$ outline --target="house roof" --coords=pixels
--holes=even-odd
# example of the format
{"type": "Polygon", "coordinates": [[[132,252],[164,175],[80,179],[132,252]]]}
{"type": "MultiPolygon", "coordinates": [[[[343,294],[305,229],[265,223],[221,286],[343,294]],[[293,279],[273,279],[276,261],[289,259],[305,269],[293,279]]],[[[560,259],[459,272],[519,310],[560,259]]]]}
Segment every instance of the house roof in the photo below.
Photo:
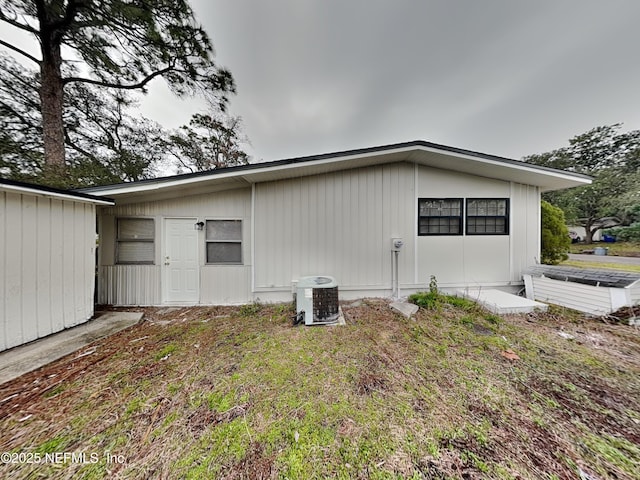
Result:
{"type": "Polygon", "coordinates": [[[114,200],[101,196],[97,196],[85,193],[60,189],[23,182],[5,179],[0,178],[0,191],[7,191],[19,193],[23,193],[65,200],[70,200],[78,202],[83,202],[101,205],[114,205],[114,200]]]}
{"type": "Polygon", "coordinates": [[[249,186],[256,183],[319,174],[388,163],[405,162],[469,174],[536,186],[543,191],[555,190],[589,184],[592,180],[587,176],[539,166],[515,160],[418,140],[410,142],[352,150],[245,165],[189,174],[185,174],[112,185],[86,188],[79,191],[99,195],[107,195],[117,198],[119,204],[137,201],[143,196],[145,200],[168,198],[188,188],[189,194],[194,194],[249,186]]]}
{"type": "Polygon", "coordinates": [[[604,287],[628,288],[640,281],[640,274],[629,272],[599,269],[587,269],[572,267],[544,265],[537,265],[527,269],[523,273],[538,277],[545,277],[551,279],[604,287]]]}

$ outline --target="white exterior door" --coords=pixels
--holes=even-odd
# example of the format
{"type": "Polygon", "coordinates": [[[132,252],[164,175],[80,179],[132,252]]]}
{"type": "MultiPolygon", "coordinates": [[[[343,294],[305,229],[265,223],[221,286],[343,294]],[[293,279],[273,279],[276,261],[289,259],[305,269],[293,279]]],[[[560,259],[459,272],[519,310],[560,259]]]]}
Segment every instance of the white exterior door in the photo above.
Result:
{"type": "Polygon", "coordinates": [[[174,218],[165,220],[165,224],[163,264],[163,285],[164,303],[173,303],[194,304],[199,302],[199,272],[198,249],[198,232],[194,227],[197,219],[174,218]]]}

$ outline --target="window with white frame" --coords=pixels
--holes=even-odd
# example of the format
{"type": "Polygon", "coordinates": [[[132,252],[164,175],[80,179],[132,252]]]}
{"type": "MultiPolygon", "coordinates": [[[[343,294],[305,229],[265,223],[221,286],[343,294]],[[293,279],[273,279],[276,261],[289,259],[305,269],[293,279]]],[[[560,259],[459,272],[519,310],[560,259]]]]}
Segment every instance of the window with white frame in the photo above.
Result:
{"type": "Polygon", "coordinates": [[[459,198],[446,198],[442,199],[430,198],[420,198],[418,201],[418,235],[422,236],[433,235],[462,235],[462,211],[463,201],[459,198]]]}
{"type": "Polygon", "coordinates": [[[206,264],[242,264],[242,220],[206,220],[206,264]]]}
{"type": "Polygon", "coordinates": [[[476,199],[466,199],[466,235],[509,235],[509,200],[504,198],[498,199],[482,198],[476,199]]]}
{"type": "Polygon", "coordinates": [[[118,218],[117,223],[116,246],[116,264],[153,264],[155,255],[155,227],[154,220],[147,218],[118,218]]]}

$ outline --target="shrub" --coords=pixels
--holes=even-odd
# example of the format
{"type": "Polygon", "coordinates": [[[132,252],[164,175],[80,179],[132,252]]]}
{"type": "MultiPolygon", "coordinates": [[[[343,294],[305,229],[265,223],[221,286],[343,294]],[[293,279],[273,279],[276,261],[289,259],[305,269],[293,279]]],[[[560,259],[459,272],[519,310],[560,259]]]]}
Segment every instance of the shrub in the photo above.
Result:
{"type": "Polygon", "coordinates": [[[570,246],[570,239],[563,212],[560,208],[554,206],[543,200],[541,203],[541,241],[542,245],[541,258],[541,263],[546,264],[555,265],[567,259],[570,246]]]}
{"type": "Polygon", "coordinates": [[[635,222],[629,226],[623,227],[618,227],[606,230],[604,233],[610,235],[615,236],[617,240],[624,241],[631,241],[640,242],[640,222],[635,222]]]}

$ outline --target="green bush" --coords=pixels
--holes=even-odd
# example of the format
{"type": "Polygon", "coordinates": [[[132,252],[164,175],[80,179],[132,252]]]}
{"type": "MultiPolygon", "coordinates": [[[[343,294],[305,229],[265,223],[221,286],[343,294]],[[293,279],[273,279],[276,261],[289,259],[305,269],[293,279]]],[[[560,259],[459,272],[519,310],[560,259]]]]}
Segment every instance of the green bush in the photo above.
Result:
{"type": "Polygon", "coordinates": [[[541,203],[541,240],[542,245],[541,258],[541,263],[551,265],[555,265],[567,259],[570,246],[570,239],[567,227],[566,227],[564,214],[562,210],[543,200],[541,203]]]}
{"type": "Polygon", "coordinates": [[[618,227],[606,230],[604,233],[610,235],[615,236],[617,240],[624,241],[631,241],[640,242],[640,222],[635,222],[629,226],[623,227],[618,227]]]}

